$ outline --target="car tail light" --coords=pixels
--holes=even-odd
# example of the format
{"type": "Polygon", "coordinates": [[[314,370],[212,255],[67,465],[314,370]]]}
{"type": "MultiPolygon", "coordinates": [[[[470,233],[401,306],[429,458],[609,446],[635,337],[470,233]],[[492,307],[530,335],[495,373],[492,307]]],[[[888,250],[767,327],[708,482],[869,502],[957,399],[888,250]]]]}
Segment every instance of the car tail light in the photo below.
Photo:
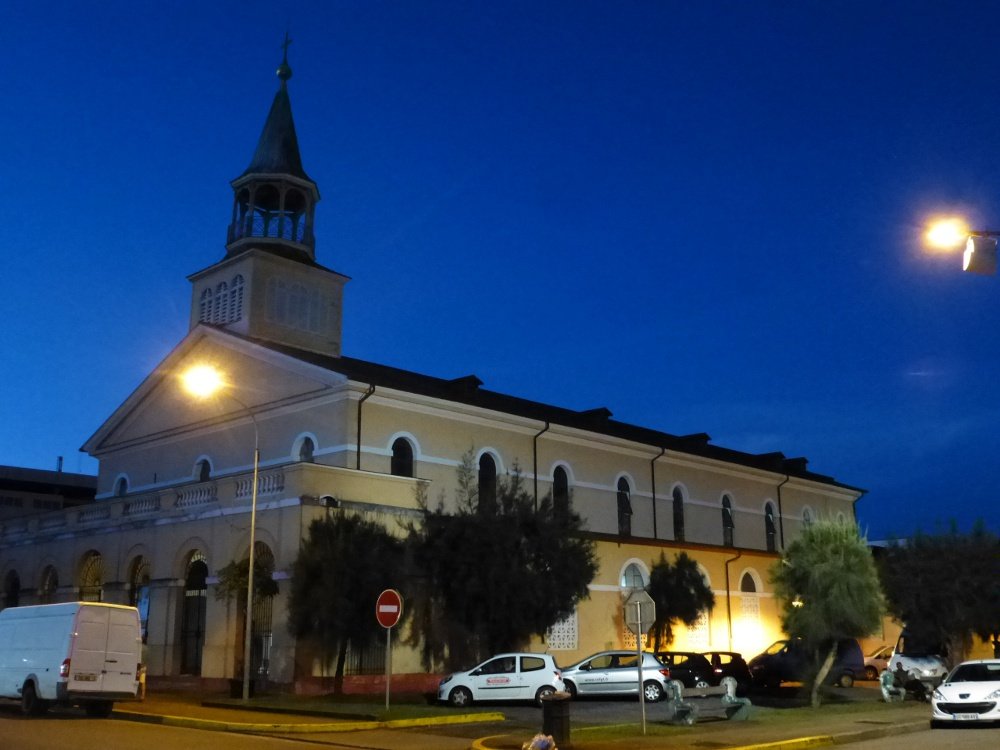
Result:
{"type": "Polygon", "coordinates": [[[62,663],[60,667],[59,672],[60,677],[64,678],[68,678],[70,672],[71,658],[66,658],[62,663]]]}
{"type": "Polygon", "coordinates": [[[659,671],[664,678],[666,679],[670,679],[670,669],[666,667],[664,667],[659,669],[659,671]]]}

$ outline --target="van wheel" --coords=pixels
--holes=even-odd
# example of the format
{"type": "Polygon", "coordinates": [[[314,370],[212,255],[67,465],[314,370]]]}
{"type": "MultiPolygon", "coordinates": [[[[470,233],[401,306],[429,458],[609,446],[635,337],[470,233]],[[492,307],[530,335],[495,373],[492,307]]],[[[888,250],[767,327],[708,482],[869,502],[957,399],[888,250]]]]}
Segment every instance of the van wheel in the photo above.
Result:
{"type": "Polygon", "coordinates": [[[22,698],[21,702],[23,715],[35,716],[43,714],[48,710],[48,702],[38,697],[34,683],[29,681],[25,683],[22,689],[22,698]]]}
{"type": "Polygon", "coordinates": [[[92,701],[85,704],[85,711],[88,716],[98,718],[107,718],[112,714],[113,708],[113,701],[92,701]]]}
{"type": "Polygon", "coordinates": [[[878,673],[876,668],[870,665],[865,667],[866,677],[869,680],[874,681],[878,680],[878,673]]]}

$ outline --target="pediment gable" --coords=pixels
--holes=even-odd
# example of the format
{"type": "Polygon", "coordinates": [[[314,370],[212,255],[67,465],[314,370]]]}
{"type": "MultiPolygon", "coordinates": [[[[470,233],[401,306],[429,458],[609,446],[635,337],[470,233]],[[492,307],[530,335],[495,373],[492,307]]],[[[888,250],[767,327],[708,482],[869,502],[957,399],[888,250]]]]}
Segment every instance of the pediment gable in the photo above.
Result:
{"type": "Polygon", "coordinates": [[[154,370],[83,446],[83,450],[95,456],[130,445],[142,443],[180,433],[197,426],[250,410],[257,411],[324,397],[342,388],[348,382],[344,375],[303,361],[215,328],[200,326],[194,329],[154,370]],[[197,364],[210,364],[222,372],[229,386],[219,395],[201,401],[184,390],[179,377],[184,372],[197,364]]]}

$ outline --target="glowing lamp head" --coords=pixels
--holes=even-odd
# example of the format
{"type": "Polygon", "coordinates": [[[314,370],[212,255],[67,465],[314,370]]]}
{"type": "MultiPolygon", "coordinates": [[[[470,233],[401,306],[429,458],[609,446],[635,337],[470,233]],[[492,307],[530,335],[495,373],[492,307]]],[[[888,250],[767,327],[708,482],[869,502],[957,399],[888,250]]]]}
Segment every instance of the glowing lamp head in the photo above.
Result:
{"type": "Polygon", "coordinates": [[[928,228],[926,239],[929,245],[937,249],[952,250],[961,248],[969,236],[970,232],[968,225],[960,218],[949,218],[936,221],[928,228]]]}
{"type": "Polygon", "coordinates": [[[206,398],[218,392],[224,385],[221,373],[215,368],[209,365],[196,365],[181,374],[181,379],[184,389],[189,393],[198,398],[206,398]]]}

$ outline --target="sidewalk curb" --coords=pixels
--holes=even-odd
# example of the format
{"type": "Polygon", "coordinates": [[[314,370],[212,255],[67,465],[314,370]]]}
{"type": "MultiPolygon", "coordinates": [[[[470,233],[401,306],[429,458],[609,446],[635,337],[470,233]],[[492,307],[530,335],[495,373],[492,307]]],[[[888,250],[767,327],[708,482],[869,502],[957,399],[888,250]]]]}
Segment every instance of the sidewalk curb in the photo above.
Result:
{"type": "Polygon", "coordinates": [[[206,730],[248,734],[294,734],[348,732],[378,729],[392,729],[500,721],[505,721],[505,714],[492,712],[441,717],[430,717],[381,721],[343,721],[332,723],[250,723],[230,722],[189,717],[154,714],[124,710],[115,710],[112,715],[118,719],[137,722],[206,730]]]}

